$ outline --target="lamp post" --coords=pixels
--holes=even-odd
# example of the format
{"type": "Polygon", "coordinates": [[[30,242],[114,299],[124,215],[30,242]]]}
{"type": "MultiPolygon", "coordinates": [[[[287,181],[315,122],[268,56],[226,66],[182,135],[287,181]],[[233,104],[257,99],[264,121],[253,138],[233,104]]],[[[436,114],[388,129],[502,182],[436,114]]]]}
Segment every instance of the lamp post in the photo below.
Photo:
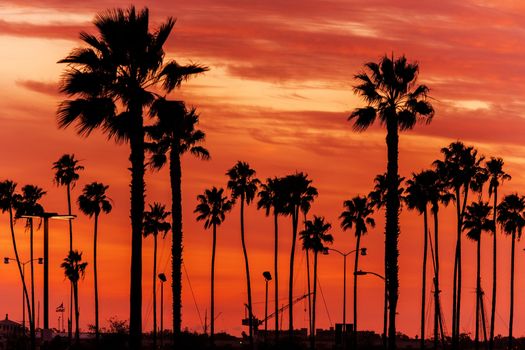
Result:
{"type": "Polygon", "coordinates": [[[163,288],[164,284],[167,280],[166,276],[164,273],[160,273],[159,272],[158,277],[161,282],[161,296],[160,315],[160,346],[161,350],[163,346],[163,298],[163,288]]]}
{"type": "MultiPolygon", "coordinates": [[[[264,321],[265,329],[265,338],[266,340],[267,332],[267,327],[268,307],[268,282],[272,280],[272,277],[270,272],[268,271],[264,271],[263,274],[263,276],[265,280],[265,317],[264,321]]],[[[278,317],[278,315],[275,316],[278,317]]]]}
{"type": "Polygon", "coordinates": [[[39,218],[43,219],[44,227],[44,269],[43,292],[43,301],[44,327],[44,331],[49,329],[49,219],[54,219],[70,221],[76,217],[76,215],[60,215],[56,213],[46,212],[37,215],[23,215],[20,217],[30,219],[39,218]]]}
{"type": "MultiPolygon", "coordinates": [[[[346,265],[347,267],[346,260],[347,256],[353,253],[357,253],[357,250],[353,250],[346,253],[344,253],[336,249],[332,248],[326,248],[323,252],[324,255],[328,255],[330,250],[331,251],[335,252],[344,257],[343,258],[344,271],[343,274],[344,275],[343,282],[343,311],[342,320],[343,326],[342,330],[344,335],[343,338],[343,346],[346,347],[346,265]]],[[[363,256],[367,256],[367,248],[360,248],[358,253],[363,256]]]]}
{"type": "Polygon", "coordinates": [[[355,275],[359,276],[366,275],[373,275],[383,280],[385,284],[384,301],[384,310],[383,331],[383,345],[386,350],[387,348],[387,334],[388,310],[388,291],[386,287],[386,281],[385,277],[377,273],[369,271],[364,271],[360,270],[355,272],[355,275]]]}
{"type": "MultiPolygon", "coordinates": [[[[37,261],[41,266],[43,263],[43,258],[39,257],[41,258],[36,258],[25,262],[21,262],[22,268],[22,274],[23,284],[25,283],[25,265],[31,262],[32,261],[37,261]]],[[[23,331],[25,335],[25,298],[23,285],[22,286],[22,304],[23,308],[22,313],[22,321],[23,331]]],[[[6,257],[4,257],[4,264],[9,264],[10,261],[15,261],[17,260],[12,258],[6,257]]]]}

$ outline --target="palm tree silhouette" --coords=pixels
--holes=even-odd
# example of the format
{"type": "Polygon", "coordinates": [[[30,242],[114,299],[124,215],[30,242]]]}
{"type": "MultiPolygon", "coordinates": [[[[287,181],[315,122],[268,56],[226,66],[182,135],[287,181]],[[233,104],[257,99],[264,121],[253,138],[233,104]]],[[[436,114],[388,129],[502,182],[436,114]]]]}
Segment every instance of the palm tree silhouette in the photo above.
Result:
{"type": "MultiPolygon", "coordinates": [[[[100,129],[118,143],[128,142],[130,146],[131,178],[131,208],[130,212],[132,231],[130,305],[130,342],[132,349],[139,349],[141,345],[142,275],[142,225],[145,187],[144,178],[144,109],[151,105],[157,95],[154,91],[160,87],[167,92],[172,91],[192,75],[204,72],[208,68],[193,64],[182,66],[173,60],[166,62],[163,47],[175,23],[174,19],[170,17],[152,34],[149,30],[149,12],[147,8],[138,11],[132,6],[127,9],[117,9],[109,10],[96,16],[94,23],[99,32],[98,36],[81,31],[80,37],[89,47],[75,49],[65,58],[58,62],[68,64],[61,86],[61,91],[70,97],[61,102],[57,112],[59,127],[64,128],[76,123],[78,135],[89,136],[94,129],[100,129]]],[[[174,334],[178,334],[180,330],[174,328],[174,334]]]]}
{"type": "MultiPolygon", "coordinates": [[[[498,189],[503,182],[512,179],[510,175],[504,172],[503,168],[504,162],[502,158],[491,157],[489,161],[486,162],[485,166],[490,179],[489,180],[489,196],[493,196],[493,222],[497,222],[498,189]]],[[[489,349],[493,350],[494,346],[494,327],[497,296],[497,243],[496,226],[493,233],[493,272],[491,316],[490,326],[489,349]]]]}
{"type": "Polygon", "coordinates": [[[106,192],[109,187],[101,183],[93,182],[85,186],[77,201],[80,211],[91,218],[94,217],[93,265],[94,279],[95,309],[95,332],[97,343],[100,337],[99,328],[99,310],[98,287],[97,256],[98,219],[101,212],[106,213],[110,213],[112,209],[111,199],[106,196],[106,192]]]}
{"type": "Polygon", "coordinates": [[[204,228],[208,230],[211,226],[213,232],[212,247],[211,276],[211,300],[210,331],[210,340],[213,347],[214,342],[214,323],[215,319],[214,308],[215,261],[216,247],[216,236],[217,226],[219,226],[225,221],[225,214],[231,210],[234,202],[230,200],[224,195],[224,189],[213,187],[210,189],[206,189],[203,194],[197,196],[198,204],[193,212],[198,214],[197,221],[204,221],[204,228]]]}
{"type": "MultiPolygon", "coordinates": [[[[60,157],[58,161],[54,162],[52,167],[55,172],[53,182],[58,186],[65,186],[66,188],[68,211],[68,215],[72,216],[71,205],[71,190],[75,185],[79,178],[78,172],[84,170],[84,167],[78,164],[79,162],[74,156],[74,154],[65,154],[60,157]]],[[[73,300],[73,287],[71,284],[70,293],[70,312],[68,326],[70,340],[72,336],[71,331],[71,326],[69,322],[72,322],[73,316],[73,311],[71,307],[73,300]]],[[[68,220],[69,228],[69,250],[73,250],[73,235],[72,220],[68,220]]]]}
{"type": "MultiPolygon", "coordinates": [[[[24,296],[28,310],[30,329],[34,329],[30,302],[26,283],[17,247],[15,235],[13,210],[19,206],[19,201],[21,200],[21,196],[15,192],[17,184],[10,180],[5,180],[0,183],[0,209],[2,213],[9,212],[9,222],[13,247],[18,268],[23,289],[24,296]]],[[[32,333],[31,344],[31,348],[35,349],[34,337],[32,333]]],[[[24,333],[25,335],[25,328],[24,333]]]]}
{"type": "Polygon", "coordinates": [[[153,291],[153,348],[157,349],[157,313],[156,295],[157,273],[157,237],[159,233],[163,233],[163,239],[171,228],[171,224],[165,220],[170,214],[170,212],[166,212],[165,206],[159,203],[154,203],[153,205],[149,204],[149,211],[145,211],[144,216],[144,238],[153,235],[154,240],[153,269],[153,281],[152,285],[153,291]]]}
{"type": "Polygon", "coordinates": [[[511,257],[511,270],[510,293],[510,307],[509,326],[508,349],[513,349],[513,326],[514,304],[514,281],[515,259],[515,244],[516,238],[520,239],[525,223],[525,197],[517,194],[506,195],[497,207],[498,213],[497,221],[500,225],[504,233],[512,236],[511,257]]]}
{"type": "Polygon", "coordinates": [[[240,161],[238,161],[232,168],[228,170],[226,174],[229,178],[227,186],[231,191],[233,201],[240,198],[240,219],[241,241],[245,263],[245,267],[247,286],[249,325],[249,337],[250,347],[253,347],[253,316],[251,290],[250,274],[249,263],[245,239],[244,210],[244,204],[249,205],[253,200],[257,192],[260,182],[256,177],[256,171],[250,167],[248,163],[240,161]]]}
{"type": "Polygon", "coordinates": [[[205,133],[197,128],[199,117],[195,109],[187,110],[183,102],[177,101],[172,101],[161,98],[155,102],[152,109],[156,117],[154,125],[145,128],[152,142],[146,144],[146,148],[151,152],[150,165],[153,169],[159,170],[169,162],[169,168],[171,192],[172,238],[171,252],[172,256],[172,280],[173,306],[173,322],[175,331],[180,333],[181,325],[182,295],[182,266],[183,244],[182,217],[182,172],[181,159],[184,154],[189,153],[198,158],[205,160],[210,158],[209,152],[201,145],[205,140],[205,133]]]}
{"type": "MultiPolygon", "coordinates": [[[[278,288],[278,216],[283,212],[283,178],[273,177],[275,178],[268,178],[265,183],[261,184],[260,190],[258,194],[259,200],[257,204],[257,208],[260,209],[264,208],[267,217],[273,210],[274,224],[274,282],[275,294],[274,296],[275,300],[274,305],[275,311],[275,315],[279,315],[278,288]]],[[[279,334],[279,317],[275,317],[275,336],[276,342],[278,342],[279,334]]]]}
{"type": "Polygon", "coordinates": [[[32,314],[31,318],[33,321],[30,325],[30,334],[33,340],[35,336],[35,323],[34,325],[35,315],[34,288],[34,262],[33,247],[34,237],[33,217],[39,216],[44,213],[44,209],[39,201],[46,193],[42,188],[32,185],[25,185],[22,189],[22,195],[16,203],[17,205],[15,216],[17,218],[26,217],[26,228],[29,228],[30,234],[30,262],[31,284],[31,309],[32,314]]]}
{"type": "Polygon", "coordinates": [[[85,270],[87,266],[87,262],[82,262],[82,253],[76,250],[72,250],[74,251],[70,251],[68,255],[61,264],[61,266],[64,270],[65,277],[69,279],[73,285],[74,298],[75,310],[75,340],[78,345],[79,342],[79,317],[78,294],[78,282],[80,278],[84,278],[85,270]]]}
{"type": "Polygon", "coordinates": [[[309,210],[310,204],[318,194],[317,188],[311,186],[312,180],[308,179],[308,175],[303,173],[295,173],[284,177],[281,184],[283,191],[283,214],[292,217],[292,244],[290,256],[289,287],[288,301],[289,303],[289,335],[290,341],[293,341],[293,282],[294,266],[295,248],[297,239],[299,215],[301,211],[305,212],[309,210]]]}
{"type": "Polygon", "coordinates": [[[359,270],[358,266],[361,236],[368,232],[368,227],[375,228],[375,220],[371,217],[374,212],[373,205],[369,198],[365,196],[357,196],[349,200],[343,202],[344,210],[339,217],[341,220],[341,228],[346,231],[355,227],[356,244],[355,253],[354,276],[354,298],[353,302],[354,344],[353,348],[357,349],[358,344],[357,339],[357,289],[358,276],[357,271],[359,270]]]}
{"type": "Polygon", "coordinates": [[[386,201],[386,238],[385,243],[387,272],[386,281],[389,292],[389,349],[396,349],[396,312],[399,286],[398,273],[398,255],[399,219],[400,203],[397,195],[398,185],[398,153],[399,131],[412,129],[419,118],[429,124],[434,114],[433,106],[428,102],[427,94],[429,90],[426,85],[417,85],[417,79],[419,71],[418,63],[408,63],[406,58],[402,56],[394,60],[394,57],[390,58],[385,55],[378,63],[368,61],[365,65],[369,72],[363,72],[356,75],[357,84],[354,88],[354,92],[363,98],[367,105],[363,108],[356,108],[347,119],[354,121],[353,128],[359,132],[366,130],[379,117],[381,124],[385,125],[387,130],[387,181],[388,189],[386,201]]]}
{"type": "Polygon", "coordinates": [[[457,235],[454,266],[452,326],[452,348],[457,349],[459,345],[459,341],[461,305],[462,268],[461,265],[461,241],[462,223],[467,204],[469,190],[477,191],[481,191],[483,181],[486,177],[486,173],[481,166],[481,162],[484,160],[484,156],[478,156],[477,150],[470,146],[466,146],[461,142],[457,141],[452,143],[447,147],[442,148],[441,152],[444,156],[444,160],[436,160],[434,163],[436,170],[448,187],[454,194],[456,203],[457,227],[457,235]]]}
{"type": "Polygon", "coordinates": [[[312,315],[312,319],[311,323],[313,331],[310,338],[311,340],[311,349],[315,349],[315,331],[316,309],[317,278],[318,257],[318,253],[323,252],[326,250],[325,244],[329,244],[333,243],[333,236],[327,232],[331,229],[331,224],[326,222],[325,221],[324,217],[313,216],[313,220],[307,220],[305,223],[305,229],[300,232],[300,238],[303,243],[303,249],[307,251],[311,250],[314,254],[313,281],[312,315]]]}
{"type": "Polygon", "coordinates": [[[476,283],[476,315],[475,338],[475,349],[479,350],[479,318],[481,313],[480,302],[482,298],[481,283],[481,240],[482,232],[494,232],[494,222],[490,219],[490,215],[492,208],[487,202],[477,201],[466,207],[463,223],[463,229],[466,233],[467,237],[477,243],[477,258],[476,262],[477,266],[476,283]]]}

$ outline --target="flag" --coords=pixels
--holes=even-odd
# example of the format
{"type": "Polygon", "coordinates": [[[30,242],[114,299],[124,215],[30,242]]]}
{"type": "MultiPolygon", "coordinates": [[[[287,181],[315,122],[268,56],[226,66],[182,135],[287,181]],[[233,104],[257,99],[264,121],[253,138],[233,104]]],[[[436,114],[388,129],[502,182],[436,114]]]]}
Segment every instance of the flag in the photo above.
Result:
{"type": "Polygon", "coordinates": [[[56,308],[56,312],[64,312],[65,310],[63,303],[62,303],[56,308]]]}

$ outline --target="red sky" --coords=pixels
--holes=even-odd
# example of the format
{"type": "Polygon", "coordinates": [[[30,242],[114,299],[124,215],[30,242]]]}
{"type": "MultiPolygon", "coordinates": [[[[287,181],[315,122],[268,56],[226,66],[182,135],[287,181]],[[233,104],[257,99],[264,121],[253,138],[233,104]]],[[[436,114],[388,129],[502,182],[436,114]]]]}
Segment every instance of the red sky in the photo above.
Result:
{"type": "MultiPolygon", "coordinates": [[[[261,179],[301,171],[308,172],[320,194],[310,213],[325,216],[333,225],[334,247],[340,250],[352,250],[356,242],[352,232],[342,232],[337,221],[344,200],[371,190],[374,176],[384,171],[386,163],[385,131],[377,126],[362,134],[355,134],[346,119],[352,109],[363,104],[352,92],[353,77],[365,63],[387,53],[403,54],[421,64],[420,81],[430,87],[436,114],[433,123],[400,135],[400,173],[405,176],[427,167],[440,156],[439,149],[457,139],[476,146],[485,156],[502,156],[513,179],[502,187],[502,194],[523,190],[525,149],[522,144],[525,122],[521,113],[525,102],[525,65],[523,5],[513,1],[441,1],[434,3],[415,1],[297,1],[183,0],[179,1],[136,1],[136,6],[150,6],[153,26],[171,15],[178,21],[167,46],[168,57],[184,63],[192,61],[208,65],[211,71],[189,83],[169,97],[182,98],[199,109],[212,160],[204,162],[186,158],[183,163],[185,260],[202,318],[209,302],[209,282],[211,234],[194,221],[195,196],[209,186],[226,186],[225,171],[238,160],[248,161],[261,179]]],[[[114,200],[114,212],[101,218],[99,269],[102,321],[116,315],[126,319],[128,312],[130,245],[128,147],[107,142],[105,136],[95,133],[88,139],[78,137],[72,129],[58,131],[54,111],[62,98],[55,89],[64,67],[55,63],[79,44],[78,31],[92,31],[91,18],[107,6],[105,1],[7,1],[0,5],[0,97],[0,148],[4,149],[0,175],[22,184],[30,183],[44,187],[49,193],[43,201],[48,211],[66,211],[65,190],[52,185],[51,164],[64,153],[74,153],[86,167],[74,192],[75,199],[83,185],[94,180],[110,185],[109,194],[114,200]]],[[[236,207],[219,230],[216,288],[217,329],[239,334],[245,296],[244,274],[236,207]]],[[[415,213],[404,211],[401,216],[399,330],[412,336],[418,333],[421,279],[422,219],[415,213]]],[[[264,309],[264,282],[261,272],[272,269],[273,222],[251,206],[247,211],[247,241],[251,264],[255,315],[262,317],[264,309]]],[[[342,263],[340,256],[321,256],[319,274],[326,305],[320,297],[318,308],[318,328],[326,328],[341,319],[342,263]]],[[[60,221],[51,223],[51,308],[67,300],[68,286],[58,265],[68,251],[66,225],[60,221]]],[[[442,299],[447,327],[450,329],[452,262],[455,222],[453,205],[444,211],[441,235],[442,299]]],[[[382,281],[372,277],[362,277],[359,284],[360,328],[380,331],[382,324],[382,281]]],[[[475,245],[465,239],[462,331],[473,332],[475,311],[475,245]]],[[[500,234],[499,256],[497,333],[507,333],[510,240],[500,234]]],[[[1,265],[0,272],[4,292],[0,311],[17,320],[21,318],[19,279],[14,265],[1,265]]],[[[362,241],[370,253],[361,260],[361,269],[382,272],[384,213],[376,213],[377,226],[362,241]]],[[[151,279],[152,241],[144,240],[144,329],[152,328],[151,279]]],[[[523,243],[517,244],[515,329],[523,329],[525,300],[519,297],[525,288],[523,243]]],[[[147,176],[147,202],[159,201],[170,204],[166,170],[147,176]]],[[[92,223],[81,214],[75,224],[75,247],[83,251],[88,262],[92,261],[92,223]]],[[[90,268],[80,287],[82,328],[93,321],[93,281],[90,268]]],[[[290,219],[281,219],[281,297],[286,301],[287,269],[291,230],[290,219]]],[[[198,332],[202,329],[187,283],[184,287],[183,325],[198,332]]],[[[491,280],[490,239],[483,237],[483,287],[487,291],[485,302],[489,309],[491,280]]],[[[0,226],[0,256],[13,256],[6,216],[0,226]]],[[[304,254],[297,255],[295,294],[306,292],[304,254]]],[[[16,232],[24,258],[28,258],[28,235],[19,223],[16,232]]],[[[168,239],[160,244],[159,265],[169,273],[168,239]]],[[[308,321],[304,303],[295,307],[297,327],[306,327],[308,321]]],[[[41,232],[36,232],[36,254],[41,255],[41,232]]],[[[41,291],[41,267],[37,266],[36,286],[41,291]]],[[[128,6],[128,2],[114,1],[113,6],[128,6]]],[[[349,283],[348,301],[353,296],[349,283]]],[[[168,307],[165,324],[170,324],[168,307]]]]}

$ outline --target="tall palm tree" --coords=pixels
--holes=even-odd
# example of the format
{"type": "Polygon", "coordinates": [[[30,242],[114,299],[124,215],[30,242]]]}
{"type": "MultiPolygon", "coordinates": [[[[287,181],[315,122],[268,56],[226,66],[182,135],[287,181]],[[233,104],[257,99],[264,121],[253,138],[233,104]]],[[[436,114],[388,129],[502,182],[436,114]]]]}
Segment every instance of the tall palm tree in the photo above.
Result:
{"type": "Polygon", "coordinates": [[[182,228],[182,174],[181,157],[187,153],[207,161],[210,157],[208,150],[201,145],[205,140],[205,133],[197,128],[199,117],[195,109],[188,110],[182,101],[172,101],[161,98],[155,102],[152,109],[156,117],[154,125],[145,128],[152,142],[146,144],[147,149],[152,153],[149,163],[152,168],[158,170],[169,163],[169,168],[171,192],[172,238],[171,252],[172,256],[172,280],[173,306],[173,321],[174,337],[178,336],[181,330],[182,290],[183,233],[182,228]]]}
{"type": "Polygon", "coordinates": [[[288,295],[289,309],[289,335],[290,341],[293,341],[293,284],[294,266],[295,248],[297,239],[299,215],[301,211],[305,212],[318,194],[317,188],[311,186],[312,180],[308,179],[308,175],[303,173],[296,173],[294,174],[285,176],[282,181],[283,197],[283,214],[292,217],[292,244],[290,256],[289,285],[288,295]]]}
{"type": "MultiPolygon", "coordinates": [[[[9,212],[9,222],[13,247],[23,289],[24,296],[28,310],[30,329],[34,329],[31,309],[27,287],[17,247],[14,226],[14,217],[13,210],[18,207],[21,196],[15,192],[17,184],[10,180],[5,180],[0,183],[0,209],[2,213],[9,212]]],[[[34,334],[32,334],[31,341],[31,348],[35,350],[34,334]]],[[[25,320],[25,315],[22,316],[25,320]]],[[[24,333],[25,335],[25,328],[24,333]]]]}
{"type": "Polygon", "coordinates": [[[479,350],[479,318],[481,313],[480,302],[482,297],[481,286],[481,240],[483,232],[494,232],[494,222],[490,218],[490,214],[493,208],[487,203],[489,202],[477,201],[466,207],[465,216],[463,222],[463,229],[466,233],[467,237],[477,243],[477,257],[476,262],[477,266],[476,281],[476,316],[475,339],[475,346],[476,350],[479,350]]]}
{"type": "Polygon", "coordinates": [[[149,12],[147,8],[138,11],[132,6],[127,9],[115,9],[106,11],[96,16],[94,23],[98,31],[98,36],[81,31],[80,37],[88,47],[76,48],[65,58],[58,62],[68,64],[60,90],[70,98],[61,102],[57,112],[59,127],[64,128],[76,123],[77,132],[83,136],[89,136],[94,129],[100,129],[111,138],[120,143],[128,142],[130,147],[131,179],[131,207],[130,212],[132,231],[130,303],[130,329],[131,345],[133,349],[139,349],[141,345],[142,275],[142,225],[145,187],[144,178],[144,109],[151,105],[156,95],[154,90],[160,88],[169,93],[191,76],[206,71],[206,67],[194,64],[183,66],[173,60],[166,62],[163,47],[175,23],[174,19],[170,17],[153,32],[149,31],[149,12]]]}
{"type": "Polygon", "coordinates": [[[514,305],[514,281],[515,259],[515,244],[516,238],[520,239],[524,226],[525,228],[525,197],[517,194],[506,195],[497,207],[498,213],[497,221],[500,225],[504,233],[512,236],[511,257],[511,270],[510,293],[510,307],[509,326],[508,349],[513,349],[513,327],[514,305]]]}
{"type": "MultiPolygon", "coordinates": [[[[58,186],[65,186],[66,188],[68,212],[68,215],[72,216],[71,205],[71,190],[75,185],[79,178],[78,172],[84,170],[83,166],[79,165],[79,161],[75,158],[74,154],[63,154],[57,161],[53,163],[53,170],[55,170],[54,179],[54,183],[58,186]]],[[[73,250],[73,235],[72,220],[68,220],[69,230],[69,250],[73,250]]],[[[70,312],[69,319],[72,323],[73,311],[71,306],[73,302],[73,287],[71,284],[70,293],[70,312]]],[[[69,337],[71,340],[72,333],[70,324],[68,321],[69,337]]]]}
{"type": "Polygon", "coordinates": [[[165,220],[170,214],[170,212],[166,212],[165,206],[159,203],[154,203],[153,205],[149,205],[149,211],[144,212],[144,238],[153,235],[154,240],[153,269],[152,280],[153,296],[153,348],[157,350],[157,310],[156,295],[157,273],[157,238],[159,233],[163,233],[163,239],[171,228],[171,224],[165,220]]]}
{"type": "Polygon", "coordinates": [[[373,205],[369,197],[363,196],[357,196],[349,200],[343,202],[344,210],[339,217],[341,220],[341,228],[346,231],[355,227],[356,244],[355,253],[354,276],[354,293],[353,306],[354,340],[354,349],[357,349],[358,344],[357,339],[357,289],[358,276],[357,271],[359,270],[358,266],[361,236],[368,232],[368,227],[375,228],[375,220],[371,217],[374,212],[373,205]]]}
{"type": "Polygon", "coordinates": [[[367,105],[363,108],[356,108],[347,119],[354,121],[353,128],[359,132],[366,130],[379,117],[381,124],[386,126],[387,132],[386,142],[387,146],[387,181],[388,191],[386,201],[386,238],[385,242],[387,271],[386,280],[389,292],[389,349],[396,349],[396,314],[399,284],[398,271],[398,254],[399,221],[400,203],[397,195],[398,183],[398,153],[399,131],[412,129],[418,119],[429,124],[434,114],[434,110],[428,99],[429,87],[417,84],[419,66],[417,62],[409,63],[404,56],[395,59],[385,55],[380,59],[379,63],[369,62],[364,65],[369,70],[355,75],[358,84],[354,87],[354,92],[363,98],[367,105]]]}
{"type": "Polygon", "coordinates": [[[97,258],[98,220],[99,222],[99,216],[102,212],[107,214],[111,212],[112,208],[111,199],[107,197],[106,192],[109,187],[101,183],[95,182],[85,185],[82,192],[77,201],[80,211],[91,218],[94,217],[93,261],[94,283],[95,305],[95,330],[96,340],[98,341],[100,337],[99,328],[99,310],[98,287],[97,258]]]}
{"type": "Polygon", "coordinates": [[[87,262],[82,262],[82,252],[78,252],[77,249],[69,252],[68,256],[64,260],[61,265],[64,270],[65,277],[69,279],[73,285],[74,298],[75,314],[75,340],[78,345],[79,342],[79,316],[78,293],[78,281],[85,276],[85,271],[88,264],[87,262]]]}
{"type": "Polygon", "coordinates": [[[311,340],[311,349],[315,349],[315,331],[316,309],[317,281],[318,254],[324,252],[326,249],[325,244],[329,244],[333,243],[333,236],[327,232],[331,229],[331,224],[326,222],[325,221],[324,217],[313,216],[313,220],[307,220],[305,223],[305,229],[300,232],[300,238],[303,243],[303,249],[307,251],[312,251],[314,255],[313,280],[312,316],[312,327],[313,331],[310,338],[311,340]]]}
{"type": "Polygon", "coordinates": [[[214,323],[215,319],[214,306],[215,264],[216,244],[216,236],[217,226],[220,226],[224,221],[227,212],[231,211],[233,205],[233,201],[227,198],[224,194],[224,189],[213,187],[210,189],[206,189],[203,194],[197,196],[198,204],[193,212],[197,214],[197,221],[204,221],[204,228],[208,230],[211,226],[213,232],[212,247],[211,274],[211,297],[210,332],[210,339],[213,346],[214,343],[214,323]]]}
{"type": "MultiPolygon", "coordinates": [[[[275,177],[273,178],[268,178],[265,183],[261,184],[260,190],[258,194],[259,200],[257,204],[258,209],[265,209],[266,216],[270,215],[270,212],[273,212],[274,222],[274,284],[275,292],[274,296],[275,300],[274,305],[275,316],[279,314],[278,289],[278,217],[283,211],[283,190],[282,185],[283,179],[275,177]]],[[[279,336],[279,317],[275,317],[275,338],[277,343],[279,336]]]]}
{"type": "Polygon", "coordinates": [[[251,290],[250,273],[248,257],[246,246],[245,237],[244,212],[244,204],[249,205],[253,200],[257,192],[260,182],[256,177],[256,171],[250,167],[248,163],[240,161],[238,161],[232,168],[228,170],[226,174],[229,178],[227,186],[231,191],[233,200],[240,199],[240,220],[241,242],[244,256],[247,287],[248,304],[249,324],[249,336],[250,346],[253,347],[253,316],[251,290]]]}
{"type": "Polygon", "coordinates": [[[462,282],[461,249],[461,241],[462,223],[467,204],[468,195],[470,190],[477,191],[481,191],[483,180],[486,175],[480,163],[484,160],[484,156],[478,156],[477,150],[470,146],[465,146],[460,140],[452,143],[447,147],[442,148],[441,152],[444,156],[444,160],[438,160],[434,162],[436,169],[449,189],[453,192],[455,198],[457,221],[457,233],[454,265],[452,327],[452,348],[457,349],[459,345],[460,318],[461,312],[461,290],[462,282]]]}
{"type": "Polygon", "coordinates": [[[44,209],[39,202],[46,193],[42,188],[32,185],[25,185],[22,189],[22,193],[17,202],[17,206],[15,216],[17,218],[26,218],[26,228],[28,228],[30,232],[30,262],[31,284],[31,306],[32,314],[31,318],[33,321],[30,325],[30,334],[33,339],[35,336],[35,330],[34,326],[35,314],[34,289],[34,256],[33,251],[34,233],[33,218],[40,216],[44,213],[44,209]]]}
{"type": "MultiPolygon", "coordinates": [[[[493,195],[493,222],[497,222],[498,189],[503,182],[512,179],[510,175],[504,172],[503,168],[504,162],[502,158],[491,157],[489,161],[486,162],[485,166],[490,179],[489,182],[489,196],[493,195]]],[[[496,226],[493,235],[493,260],[492,293],[491,318],[490,325],[489,349],[493,350],[494,346],[494,329],[496,305],[497,287],[497,243],[496,226]]]]}

